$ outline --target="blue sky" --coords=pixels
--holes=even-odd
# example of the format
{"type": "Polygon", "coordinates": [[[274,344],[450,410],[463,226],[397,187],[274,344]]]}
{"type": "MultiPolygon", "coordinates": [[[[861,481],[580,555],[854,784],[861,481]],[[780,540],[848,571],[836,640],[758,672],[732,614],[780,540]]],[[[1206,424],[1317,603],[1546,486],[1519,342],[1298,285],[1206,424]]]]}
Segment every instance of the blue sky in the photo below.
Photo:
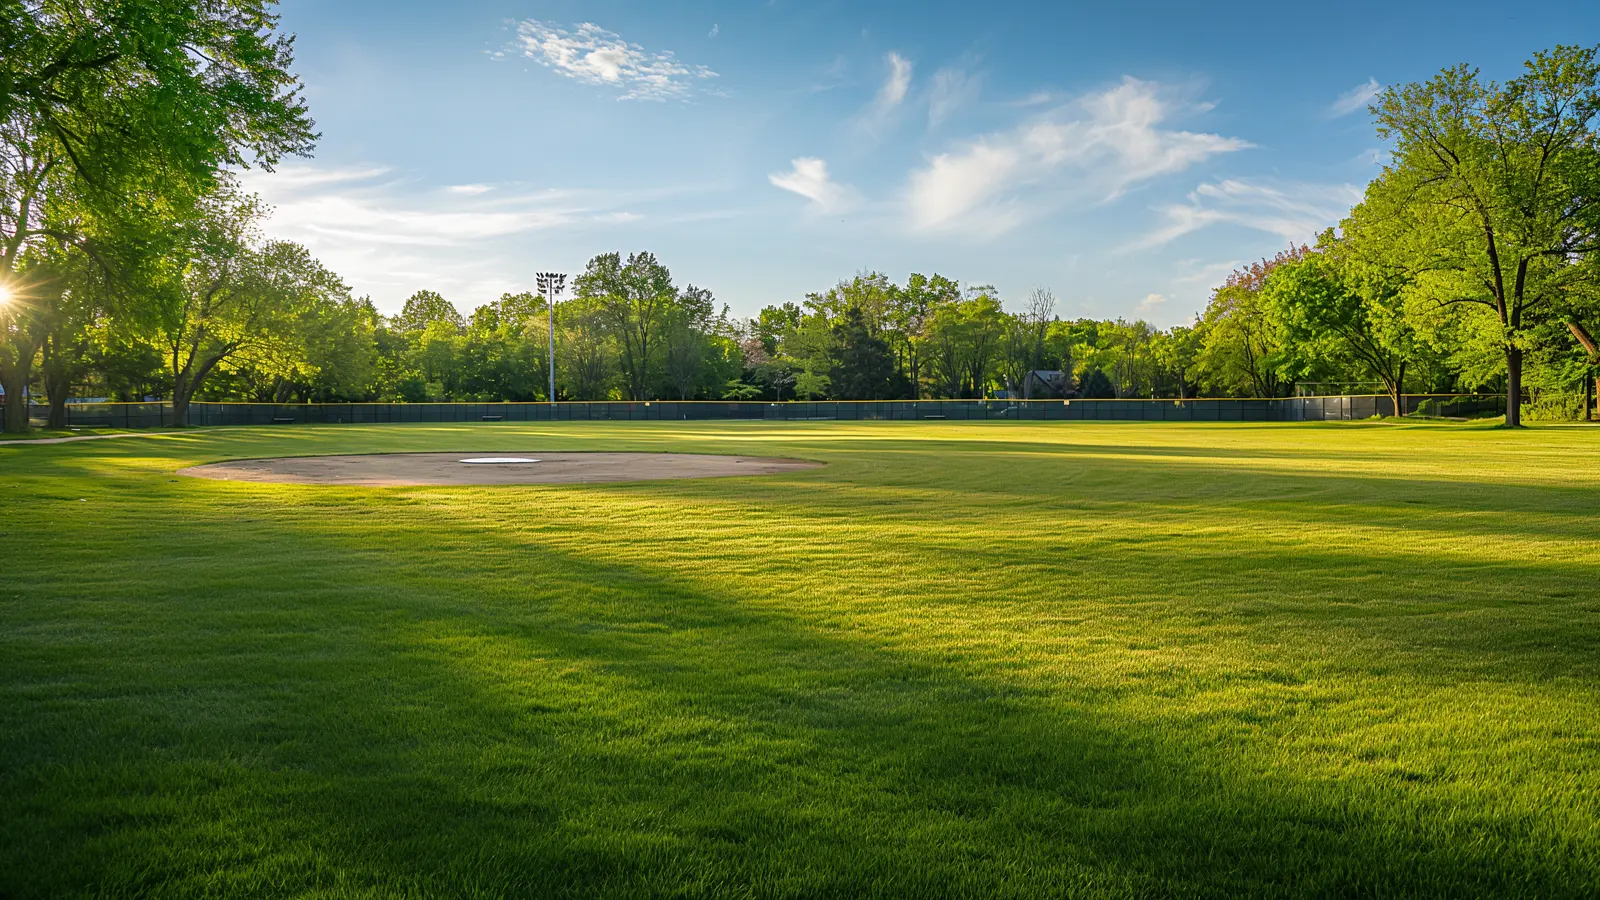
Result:
{"type": "Polygon", "coordinates": [[[1534,49],[1600,41],[1600,4],[1408,3],[1072,3],[620,2],[283,0],[282,26],[298,35],[298,67],[323,138],[315,157],[245,177],[276,209],[268,233],[300,241],[387,312],[418,288],[438,290],[466,312],[506,291],[530,289],[536,270],[579,271],[590,256],[607,250],[653,250],[683,283],[707,287],[738,316],[824,288],[861,270],[883,270],[898,281],[914,270],[994,285],[1013,308],[1037,285],[1054,290],[1062,316],[1143,317],[1162,326],[1189,320],[1227,271],[1337,222],[1376,171],[1381,152],[1363,101],[1378,85],[1424,79],[1444,65],[1469,61],[1495,77],[1510,77],[1534,49]]]}

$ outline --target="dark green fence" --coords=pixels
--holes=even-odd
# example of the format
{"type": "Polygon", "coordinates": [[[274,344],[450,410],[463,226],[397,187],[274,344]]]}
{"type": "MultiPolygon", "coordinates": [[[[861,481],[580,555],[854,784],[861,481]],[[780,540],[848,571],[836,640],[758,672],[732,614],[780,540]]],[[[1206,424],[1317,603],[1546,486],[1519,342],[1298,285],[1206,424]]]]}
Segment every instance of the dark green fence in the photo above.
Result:
{"type": "MultiPolygon", "coordinates": [[[[609,421],[779,420],[783,421],[938,420],[1037,421],[1103,420],[1108,421],[1251,422],[1351,420],[1394,415],[1393,401],[1385,395],[1265,399],[1133,400],[991,400],[730,402],[696,401],[533,403],[353,403],[312,404],[192,403],[187,425],[226,425],[609,421]]],[[[68,427],[156,427],[176,425],[170,402],[68,404],[68,427]]],[[[1409,395],[1402,398],[1403,413],[1458,416],[1493,413],[1503,408],[1504,398],[1490,395],[1409,395]]],[[[47,410],[34,406],[32,414],[42,424],[47,410]]]]}

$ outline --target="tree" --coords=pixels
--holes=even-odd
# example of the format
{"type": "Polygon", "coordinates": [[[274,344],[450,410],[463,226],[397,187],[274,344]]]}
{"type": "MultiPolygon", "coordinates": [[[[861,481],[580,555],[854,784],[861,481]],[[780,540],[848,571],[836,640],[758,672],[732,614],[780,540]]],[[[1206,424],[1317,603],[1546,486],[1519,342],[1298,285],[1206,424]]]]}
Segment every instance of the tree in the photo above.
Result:
{"type": "MultiPolygon", "coordinates": [[[[168,201],[205,193],[217,184],[222,167],[255,164],[270,169],[284,154],[308,154],[316,138],[292,73],[292,38],[274,35],[276,20],[263,0],[35,0],[6,3],[0,18],[0,216],[0,284],[13,292],[22,254],[46,240],[62,245],[82,243],[82,232],[68,227],[55,207],[67,197],[97,218],[120,221],[125,231],[153,232],[167,212],[168,201]]],[[[0,323],[0,386],[19,403],[38,338],[32,305],[15,304],[0,323]]],[[[25,410],[8,406],[6,431],[27,429],[25,410]]]]}
{"type": "Polygon", "coordinates": [[[418,334],[436,323],[443,324],[457,331],[465,330],[466,322],[458,309],[438,293],[430,290],[418,290],[405,301],[400,315],[394,318],[393,323],[399,331],[418,334]]]}
{"type": "Polygon", "coordinates": [[[894,365],[887,341],[873,334],[867,325],[866,317],[860,308],[851,306],[833,328],[837,349],[837,361],[829,377],[834,396],[848,400],[887,400],[895,393],[894,378],[894,365]]]}
{"type": "Polygon", "coordinates": [[[691,285],[682,290],[668,314],[669,322],[665,330],[665,374],[670,387],[680,400],[687,400],[726,382],[727,378],[738,372],[740,354],[730,338],[716,332],[727,331],[725,320],[717,319],[714,298],[710,291],[691,285]],[[735,361],[730,365],[725,363],[730,353],[735,361]]]}
{"type": "MultiPolygon", "coordinates": [[[[26,279],[12,279],[10,284],[0,283],[5,292],[0,297],[0,388],[5,394],[4,431],[21,433],[29,429],[29,421],[26,393],[34,361],[45,338],[45,330],[33,307],[33,295],[40,291],[40,283],[46,279],[32,277],[32,272],[25,272],[26,279]]],[[[47,285],[42,288],[46,291],[53,289],[47,285]]]]}
{"type": "Polygon", "coordinates": [[[1081,379],[1078,393],[1080,397],[1087,399],[1109,399],[1115,397],[1115,389],[1110,380],[1099,368],[1089,368],[1081,379]]]}
{"type": "Polygon", "coordinates": [[[1176,326],[1156,335],[1152,349],[1154,363],[1169,390],[1175,391],[1178,398],[1183,399],[1194,396],[1196,392],[1197,362],[1204,336],[1203,329],[1197,325],[1191,326],[1176,326]]]}
{"type": "Polygon", "coordinates": [[[601,400],[609,397],[614,377],[614,350],[601,315],[592,302],[575,300],[559,306],[557,351],[558,355],[558,390],[570,398],[580,400],[601,400]]]}
{"type": "Polygon", "coordinates": [[[370,394],[376,378],[377,360],[375,332],[380,317],[370,299],[344,297],[342,284],[326,292],[318,291],[307,297],[306,305],[287,321],[287,341],[280,345],[280,355],[255,363],[250,368],[263,379],[257,394],[269,402],[327,402],[365,399],[370,394]]]}
{"type": "Polygon", "coordinates": [[[1231,273],[1223,285],[1215,291],[1202,319],[1204,336],[1197,363],[1202,378],[1209,388],[1224,394],[1267,398],[1281,396],[1285,383],[1280,370],[1283,336],[1262,302],[1261,290],[1271,272],[1279,266],[1299,260],[1309,251],[1307,247],[1292,247],[1269,260],[1263,260],[1231,273]]]}
{"type": "Polygon", "coordinates": [[[793,378],[794,391],[797,397],[825,397],[830,389],[837,348],[837,337],[824,311],[812,308],[800,318],[798,324],[785,335],[780,348],[782,366],[793,378]]]}
{"type": "Polygon", "coordinates": [[[1111,380],[1116,398],[1123,398],[1147,392],[1152,386],[1154,328],[1144,321],[1139,319],[1131,323],[1119,319],[1113,322],[1104,323],[1100,329],[1101,345],[1096,356],[1097,368],[1111,380]]]}
{"type": "Polygon", "coordinates": [[[485,400],[528,401],[548,397],[548,318],[544,297],[530,292],[503,294],[499,299],[474,310],[460,345],[460,368],[458,389],[461,397],[485,400]]]}
{"type": "Polygon", "coordinates": [[[850,309],[856,310],[863,327],[873,336],[879,336],[890,326],[897,289],[884,273],[877,272],[859,273],[848,281],[842,281],[826,292],[807,294],[805,307],[821,314],[831,322],[843,319],[850,309]]]}
{"type": "Polygon", "coordinates": [[[1050,326],[1054,319],[1055,298],[1048,289],[1036,286],[1030,294],[1027,307],[1020,313],[1007,317],[1003,346],[999,362],[1001,375],[1009,391],[1024,391],[1028,373],[1043,368],[1047,338],[1050,326]]]}
{"type": "Polygon", "coordinates": [[[795,374],[794,387],[797,397],[805,399],[815,399],[827,396],[830,390],[831,380],[829,376],[806,371],[795,374]]]}
{"type": "Polygon", "coordinates": [[[890,318],[899,337],[897,349],[901,362],[901,370],[910,383],[910,392],[913,399],[921,399],[923,392],[923,382],[930,317],[940,306],[959,301],[961,293],[957,282],[937,274],[927,276],[913,272],[909,277],[905,287],[896,291],[893,297],[890,318]]]}
{"type": "Polygon", "coordinates": [[[1503,361],[1507,390],[1506,425],[1519,425],[1524,354],[1567,337],[1566,308],[1600,281],[1600,141],[1600,72],[1595,49],[1562,46],[1533,56],[1521,76],[1502,85],[1481,79],[1478,71],[1462,64],[1445,70],[1427,82],[1388,88],[1373,107],[1381,136],[1395,141],[1391,162],[1369,188],[1354,222],[1360,241],[1388,248],[1385,256],[1410,277],[1409,299],[1436,328],[1442,319],[1455,326],[1458,351],[1496,350],[1503,361]]]}
{"type": "Polygon", "coordinates": [[[207,379],[219,366],[245,360],[264,370],[292,352],[289,343],[296,317],[312,304],[348,294],[343,284],[299,245],[281,241],[261,243],[255,227],[261,213],[257,200],[224,192],[206,199],[196,209],[197,220],[190,223],[185,259],[172,261],[170,274],[161,286],[157,339],[167,360],[174,422],[186,424],[189,404],[207,379]]]}
{"type": "Polygon", "coordinates": [[[1276,268],[1266,279],[1261,296],[1271,318],[1279,325],[1287,343],[1286,354],[1301,361],[1294,367],[1304,370],[1319,362],[1336,367],[1352,360],[1360,372],[1381,382],[1391,399],[1395,416],[1404,414],[1403,397],[1408,369],[1422,350],[1400,300],[1404,282],[1379,268],[1359,265],[1329,232],[1322,237],[1318,251],[1276,268]]]}
{"type": "Polygon", "coordinates": [[[37,319],[41,336],[40,367],[49,406],[47,427],[55,429],[67,428],[66,404],[74,385],[88,375],[96,333],[112,303],[108,272],[88,260],[83,252],[69,246],[57,248],[52,267],[56,277],[49,301],[37,306],[37,319]]]}
{"type": "Polygon", "coordinates": [[[779,345],[787,335],[799,326],[803,313],[802,309],[795,303],[785,303],[781,305],[764,307],[750,324],[750,330],[753,336],[759,340],[768,356],[775,356],[779,351],[779,345]]]}
{"type": "Polygon", "coordinates": [[[219,167],[254,162],[269,167],[285,154],[308,154],[316,138],[292,66],[293,38],[274,34],[277,19],[268,0],[35,0],[6,4],[5,53],[0,58],[0,119],[52,141],[51,157],[93,184],[111,185],[114,177],[184,177],[209,185],[219,167]]]}
{"type": "Polygon", "coordinates": [[[1005,328],[1007,318],[991,287],[971,287],[965,299],[939,306],[934,312],[930,324],[930,342],[934,350],[934,361],[938,376],[938,391],[948,397],[982,398],[989,387],[990,375],[1005,328]]]}
{"type": "Polygon", "coordinates": [[[689,400],[699,392],[705,367],[707,344],[704,334],[685,322],[678,322],[670,327],[666,335],[665,369],[668,383],[679,400],[689,400]]]}
{"type": "Polygon", "coordinates": [[[590,260],[585,272],[574,281],[576,297],[596,301],[596,307],[618,343],[625,393],[629,400],[649,400],[651,381],[664,331],[677,298],[669,270],[648,252],[630,254],[625,263],[618,252],[599,255],[590,260]]]}

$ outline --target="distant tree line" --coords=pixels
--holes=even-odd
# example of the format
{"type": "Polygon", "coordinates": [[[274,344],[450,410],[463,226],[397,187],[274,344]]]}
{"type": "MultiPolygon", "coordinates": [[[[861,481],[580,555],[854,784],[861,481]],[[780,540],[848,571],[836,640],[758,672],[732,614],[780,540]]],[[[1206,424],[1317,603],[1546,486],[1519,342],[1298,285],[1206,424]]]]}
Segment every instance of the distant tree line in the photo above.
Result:
{"type": "MultiPolygon", "coordinates": [[[[1387,393],[1483,390],[1508,392],[1507,418],[1574,415],[1597,360],[1592,335],[1600,321],[1600,75],[1594,50],[1564,47],[1534,56],[1519,79],[1496,85],[1465,66],[1383,93],[1371,108],[1393,157],[1350,216],[1315,242],[1232,272],[1193,323],[1164,329],[1139,320],[1061,319],[1052,292],[1039,287],[1009,311],[993,286],[916,273],[901,283],[871,271],[744,319],[733,318],[706,289],[680,284],[652,253],[596,255],[554,312],[556,400],[749,400],[1025,397],[1153,398],[1286,396],[1299,381],[1372,388],[1387,393]]],[[[383,316],[301,246],[264,235],[262,203],[237,189],[233,171],[309,152],[316,137],[290,67],[292,47],[261,0],[41,0],[7,13],[0,84],[0,373],[7,431],[27,430],[26,392],[45,400],[58,427],[70,397],[163,398],[182,411],[193,400],[316,401],[541,401],[549,398],[549,311],[536,293],[510,293],[465,315],[440,293],[418,290],[395,316],[383,316]]]]}

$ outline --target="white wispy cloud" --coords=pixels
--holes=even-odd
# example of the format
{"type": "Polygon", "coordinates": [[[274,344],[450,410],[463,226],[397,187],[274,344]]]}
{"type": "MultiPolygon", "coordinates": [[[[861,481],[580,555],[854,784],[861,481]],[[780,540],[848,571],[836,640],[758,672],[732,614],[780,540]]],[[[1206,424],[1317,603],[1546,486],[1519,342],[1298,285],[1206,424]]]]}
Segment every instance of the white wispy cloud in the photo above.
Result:
{"type": "Polygon", "coordinates": [[[825,160],[813,157],[801,157],[791,161],[791,171],[773,173],[768,176],[770,183],[779,188],[807,198],[815,210],[823,212],[835,212],[852,205],[855,196],[853,189],[832,181],[825,160]]]}
{"type": "Polygon", "coordinates": [[[896,52],[889,52],[886,59],[890,67],[889,76],[876,95],[874,106],[879,113],[886,113],[904,101],[910,86],[913,69],[912,63],[896,52]]]}
{"type": "Polygon", "coordinates": [[[718,36],[720,32],[720,24],[714,23],[708,33],[708,38],[714,38],[718,36]]]}
{"type": "MultiPolygon", "coordinates": [[[[271,182],[280,189],[302,190],[330,184],[357,182],[380,178],[390,173],[388,167],[323,167],[289,164],[277,168],[270,176],[271,182]]],[[[269,173],[256,170],[243,170],[239,173],[242,179],[253,181],[267,177],[269,173]]]]}
{"type": "Polygon", "coordinates": [[[976,99],[980,88],[981,76],[971,73],[964,67],[943,67],[934,74],[928,102],[930,127],[936,127],[947,119],[958,109],[976,99]]]}
{"type": "Polygon", "coordinates": [[[1003,232],[1070,196],[1095,202],[1112,199],[1133,185],[1188,168],[1215,155],[1249,148],[1249,142],[1236,138],[1164,128],[1162,123],[1194,108],[1168,99],[1169,91],[1153,83],[1126,77],[1120,84],[1102,92],[1086,95],[1031,119],[1013,130],[985,135],[951,151],[937,155],[911,174],[908,204],[913,225],[920,228],[958,228],[992,234],[1003,232]]]}
{"type": "Polygon", "coordinates": [[[1340,95],[1329,107],[1330,114],[1336,117],[1348,115],[1366,108],[1374,97],[1383,91],[1384,86],[1374,78],[1369,77],[1367,81],[1354,87],[1340,95]]]}
{"type": "Polygon", "coordinates": [[[1202,290],[1207,293],[1223,282],[1228,275],[1244,263],[1239,259],[1231,259],[1209,262],[1196,259],[1188,259],[1177,262],[1177,267],[1181,274],[1174,277],[1171,284],[1180,289],[1176,293],[1190,294],[1202,290]]]}
{"type": "Polygon", "coordinates": [[[620,91],[619,99],[659,101],[687,99],[694,94],[696,82],[717,77],[717,73],[704,66],[683,63],[670,51],[651,51],[593,23],[582,23],[569,30],[534,19],[527,19],[517,24],[511,51],[541,64],[562,75],[585,83],[613,87],[620,91]]]}
{"type": "Polygon", "coordinates": [[[1362,188],[1356,184],[1266,183],[1242,179],[1228,179],[1217,182],[1201,184],[1188,194],[1186,203],[1167,205],[1160,210],[1165,220],[1163,225],[1131,244],[1128,249],[1142,249],[1165,244],[1183,235],[1216,224],[1231,224],[1273,234],[1295,243],[1310,243],[1320,231],[1337,224],[1362,197],[1362,188]]]}
{"type": "Polygon", "coordinates": [[[386,169],[299,164],[282,166],[274,174],[251,170],[239,173],[242,188],[260,195],[272,208],[265,229],[271,236],[301,242],[361,294],[371,293],[384,309],[397,307],[400,299],[419,288],[437,289],[468,306],[487,301],[504,291],[523,289],[513,276],[525,261],[527,237],[531,234],[615,227],[639,220],[642,214],[623,207],[648,196],[629,197],[574,190],[521,191],[516,186],[456,185],[441,189],[424,185],[386,169]]]}

